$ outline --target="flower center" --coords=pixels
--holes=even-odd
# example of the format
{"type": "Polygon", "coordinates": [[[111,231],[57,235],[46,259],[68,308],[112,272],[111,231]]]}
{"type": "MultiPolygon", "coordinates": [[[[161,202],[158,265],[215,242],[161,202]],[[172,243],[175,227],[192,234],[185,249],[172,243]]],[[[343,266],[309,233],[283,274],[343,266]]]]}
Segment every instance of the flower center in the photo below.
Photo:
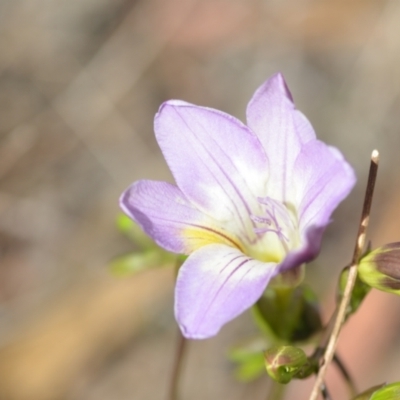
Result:
{"type": "Polygon", "coordinates": [[[296,231],[295,226],[295,219],[293,214],[284,204],[269,197],[265,197],[261,198],[258,198],[259,203],[263,206],[265,214],[261,216],[252,215],[251,219],[255,222],[261,225],[254,228],[256,234],[263,237],[268,234],[274,234],[279,240],[285,253],[288,254],[290,249],[294,245],[293,240],[293,235],[296,231]]]}

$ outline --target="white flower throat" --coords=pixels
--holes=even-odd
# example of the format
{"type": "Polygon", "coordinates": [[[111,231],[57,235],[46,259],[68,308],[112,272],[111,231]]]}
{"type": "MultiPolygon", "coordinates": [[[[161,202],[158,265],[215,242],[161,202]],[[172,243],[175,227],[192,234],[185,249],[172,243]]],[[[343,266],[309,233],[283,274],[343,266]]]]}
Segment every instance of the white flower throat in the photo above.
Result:
{"type": "Polygon", "coordinates": [[[286,254],[297,245],[297,219],[295,213],[283,203],[267,196],[268,197],[258,198],[259,203],[261,204],[264,210],[265,214],[260,216],[251,215],[252,220],[260,226],[254,227],[254,231],[257,235],[266,245],[276,243],[276,238],[282,247],[285,254],[286,254]],[[274,238],[270,237],[274,234],[274,238]]]}

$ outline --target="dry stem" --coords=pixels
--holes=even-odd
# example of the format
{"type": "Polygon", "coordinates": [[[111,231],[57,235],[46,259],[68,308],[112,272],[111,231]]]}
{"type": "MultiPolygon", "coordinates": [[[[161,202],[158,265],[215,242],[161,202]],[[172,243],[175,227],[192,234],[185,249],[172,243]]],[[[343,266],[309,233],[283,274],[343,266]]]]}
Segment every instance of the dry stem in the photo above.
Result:
{"type": "Polygon", "coordinates": [[[363,249],[365,244],[366,232],[368,226],[373,194],[377,173],[379,157],[379,152],[375,149],[371,155],[371,160],[368,180],[360,224],[352,261],[349,270],[348,278],[342,299],[338,307],[335,312],[336,317],[331,327],[329,338],[317,377],[314,386],[310,395],[309,400],[316,400],[320,391],[324,386],[323,382],[328,366],[332,360],[335,352],[339,333],[345,319],[346,311],[350,301],[351,295],[357,276],[357,266],[363,249]]]}

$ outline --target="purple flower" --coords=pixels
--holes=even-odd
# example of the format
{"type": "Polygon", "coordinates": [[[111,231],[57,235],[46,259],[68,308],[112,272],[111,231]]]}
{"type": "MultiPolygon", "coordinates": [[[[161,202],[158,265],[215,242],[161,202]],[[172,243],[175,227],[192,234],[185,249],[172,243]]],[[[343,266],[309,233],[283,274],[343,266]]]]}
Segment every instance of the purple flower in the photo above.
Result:
{"type": "Polygon", "coordinates": [[[306,117],[296,109],[282,75],[276,73],[256,91],[247,108],[247,126],[235,118],[220,111],[175,100],[164,102],[155,118],[155,131],[157,140],[177,184],[144,180],[136,182],[123,193],[120,200],[121,207],[158,245],[171,252],[189,254],[179,271],[175,292],[175,314],[183,334],[188,338],[202,339],[215,335],[223,325],[253,305],[262,294],[271,278],[284,271],[296,267],[315,258],[319,251],[323,232],[335,208],[349,193],[355,182],[354,172],[338,150],[317,140],[313,129],[306,117]]]}

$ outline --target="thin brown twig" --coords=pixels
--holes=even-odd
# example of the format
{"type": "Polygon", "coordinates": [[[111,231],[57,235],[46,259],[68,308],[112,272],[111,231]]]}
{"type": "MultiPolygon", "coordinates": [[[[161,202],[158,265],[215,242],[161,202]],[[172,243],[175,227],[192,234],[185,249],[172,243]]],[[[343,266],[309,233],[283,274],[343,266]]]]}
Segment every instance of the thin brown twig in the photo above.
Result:
{"type": "Polygon", "coordinates": [[[178,335],[179,335],[177,341],[175,358],[170,381],[170,385],[168,395],[168,400],[177,400],[178,396],[179,382],[183,364],[183,360],[187,342],[185,338],[179,330],[178,335]]]}
{"type": "Polygon", "coordinates": [[[379,152],[375,149],[371,155],[371,160],[369,173],[366,191],[357,238],[353,256],[343,296],[341,301],[335,312],[334,322],[328,336],[329,338],[316,380],[309,398],[309,400],[316,400],[320,391],[324,387],[323,383],[327,368],[334,356],[339,333],[344,321],[347,309],[350,301],[351,295],[357,276],[357,268],[358,262],[365,244],[366,232],[368,226],[374,188],[377,174],[379,157],[379,152]]]}

